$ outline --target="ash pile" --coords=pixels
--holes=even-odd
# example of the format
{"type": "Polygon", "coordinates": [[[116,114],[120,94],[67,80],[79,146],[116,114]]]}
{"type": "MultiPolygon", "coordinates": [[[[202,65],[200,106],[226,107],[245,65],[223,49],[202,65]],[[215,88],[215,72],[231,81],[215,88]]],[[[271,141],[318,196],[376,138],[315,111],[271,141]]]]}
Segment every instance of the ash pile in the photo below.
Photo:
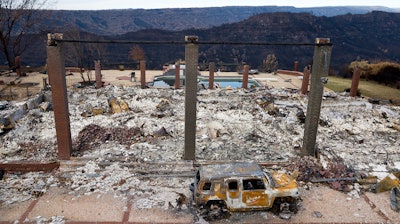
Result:
{"type": "MultiPolygon", "coordinates": [[[[48,173],[6,174],[0,182],[0,186],[3,192],[0,196],[0,203],[5,206],[39,196],[52,187],[59,187],[76,196],[95,193],[113,193],[117,196],[136,201],[133,206],[137,208],[188,208],[175,198],[185,195],[190,198],[189,186],[192,181],[193,166],[182,161],[184,150],[184,90],[156,89],[141,89],[133,87],[108,86],[102,89],[85,88],[68,92],[72,139],[74,147],[72,152],[75,163],[67,168],[48,173]],[[177,173],[175,177],[163,178],[172,173],[177,173]]],[[[263,87],[249,90],[235,89],[202,90],[198,92],[197,113],[196,161],[236,161],[275,162],[279,164],[292,164],[292,166],[275,166],[270,168],[292,173],[301,172],[299,176],[306,186],[312,178],[325,177],[337,178],[342,177],[351,177],[359,173],[376,176],[382,179],[394,170],[400,170],[400,158],[398,149],[400,148],[400,110],[399,106],[373,104],[362,98],[351,98],[343,94],[328,93],[324,96],[317,137],[317,143],[319,160],[313,164],[310,175],[305,175],[305,162],[298,158],[302,145],[307,97],[290,90],[263,87]],[[329,167],[344,172],[345,176],[329,169],[329,167]]],[[[45,161],[57,161],[55,122],[53,111],[45,111],[38,108],[29,110],[24,117],[14,124],[13,129],[2,132],[0,138],[0,162],[24,160],[45,161]]],[[[351,183],[341,182],[337,189],[346,190],[351,183]]],[[[11,106],[15,102],[7,102],[11,106]]]]}

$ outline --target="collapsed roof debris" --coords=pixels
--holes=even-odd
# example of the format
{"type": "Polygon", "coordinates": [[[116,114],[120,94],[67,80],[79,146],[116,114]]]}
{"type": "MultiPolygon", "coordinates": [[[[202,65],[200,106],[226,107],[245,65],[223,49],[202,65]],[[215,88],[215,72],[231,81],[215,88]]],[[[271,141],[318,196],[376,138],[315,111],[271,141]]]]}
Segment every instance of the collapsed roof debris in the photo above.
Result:
{"type": "MultiPolygon", "coordinates": [[[[302,145],[307,98],[290,90],[261,87],[253,90],[234,89],[202,90],[198,92],[196,154],[196,160],[295,162],[291,167],[272,167],[289,172],[298,171],[300,180],[305,182],[315,178],[331,178],[352,177],[360,172],[376,176],[381,180],[394,170],[400,170],[400,160],[399,156],[400,140],[399,130],[395,128],[400,126],[400,108],[396,106],[373,104],[362,98],[351,98],[337,94],[324,95],[317,138],[317,144],[320,159],[318,163],[312,159],[298,159],[299,151],[302,145]]],[[[160,177],[149,179],[136,169],[159,173],[163,170],[174,171],[194,171],[187,167],[181,169],[176,166],[182,159],[184,147],[184,90],[178,90],[107,86],[102,89],[85,88],[68,92],[72,138],[74,142],[74,155],[78,156],[82,162],[80,166],[49,173],[5,174],[0,183],[0,188],[4,190],[0,197],[0,204],[7,205],[39,196],[31,189],[40,189],[44,191],[53,186],[64,187],[73,195],[113,192],[118,196],[134,199],[134,207],[139,208],[157,207],[166,209],[171,206],[185,209],[184,205],[176,201],[177,195],[183,194],[190,198],[189,186],[193,179],[178,177],[165,178],[160,177]],[[123,100],[129,108],[119,113],[113,113],[109,105],[109,99],[123,100]],[[170,167],[150,164],[169,162],[175,165],[170,167]]],[[[20,160],[51,161],[57,160],[54,115],[52,111],[35,108],[29,111],[15,124],[14,128],[0,135],[0,162],[20,160]]],[[[340,186],[332,183],[336,189],[351,190],[358,183],[340,182],[340,186]]],[[[13,107],[16,102],[8,102],[4,112],[13,107]]]]}

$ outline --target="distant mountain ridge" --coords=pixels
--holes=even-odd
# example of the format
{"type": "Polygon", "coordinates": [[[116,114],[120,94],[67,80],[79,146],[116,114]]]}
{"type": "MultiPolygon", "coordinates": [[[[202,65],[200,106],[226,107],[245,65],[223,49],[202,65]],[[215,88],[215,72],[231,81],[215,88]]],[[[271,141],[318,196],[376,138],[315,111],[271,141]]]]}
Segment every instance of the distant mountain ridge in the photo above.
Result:
{"type": "MultiPolygon", "coordinates": [[[[224,42],[255,42],[278,43],[314,43],[316,37],[330,38],[333,45],[331,65],[334,72],[339,72],[353,61],[361,59],[371,61],[385,61],[400,62],[400,13],[393,13],[378,11],[374,11],[364,14],[347,14],[330,17],[324,16],[316,16],[309,13],[298,13],[280,12],[257,14],[239,22],[233,23],[228,23],[206,29],[188,29],[173,31],[162,29],[147,29],[116,35],[99,35],[87,33],[78,37],[82,39],[101,40],[144,41],[182,41],[185,35],[197,35],[200,41],[224,42]]],[[[215,62],[220,66],[228,64],[233,65],[245,62],[253,68],[259,67],[268,54],[275,54],[278,60],[280,69],[293,69],[293,61],[299,61],[299,69],[312,63],[313,50],[312,46],[257,46],[235,45],[203,45],[199,49],[199,64],[206,67],[209,62],[215,62]]],[[[184,47],[180,45],[164,44],[166,45],[141,45],[146,55],[146,64],[148,69],[161,69],[163,64],[184,58],[184,47]]],[[[104,51],[101,58],[102,64],[105,68],[116,68],[118,64],[123,64],[133,69],[133,61],[129,58],[128,53],[133,44],[110,44],[101,46],[104,51]]],[[[23,64],[33,66],[45,65],[45,40],[33,46],[28,52],[21,56],[23,64]]],[[[85,64],[92,64],[95,56],[88,53],[85,64]]],[[[67,61],[67,66],[78,66],[68,61],[67,61]]],[[[65,33],[65,39],[71,38],[65,33]]],[[[235,66],[226,69],[235,70],[235,66]]],[[[66,50],[73,48],[67,45],[66,50]]]]}
{"type": "Polygon", "coordinates": [[[67,28],[72,28],[99,35],[111,35],[122,34],[147,29],[158,29],[174,31],[189,29],[205,29],[226,24],[239,22],[257,14],[279,12],[304,13],[309,13],[315,16],[325,16],[329,17],[346,14],[364,14],[373,11],[400,12],[400,9],[396,9],[384,7],[372,7],[368,6],[362,7],[357,6],[329,7],[301,8],[286,6],[231,6],[227,7],[189,8],[151,9],[150,10],[140,9],[102,10],[53,10],[51,17],[41,25],[49,31],[61,31],[67,28]]]}
{"type": "MultiPolygon", "coordinates": [[[[167,40],[182,41],[185,35],[197,35],[201,41],[252,42],[281,43],[314,43],[316,37],[330,38],[333,45],[331,67],[337,71],[339,71],[353,61],[360,59],[371,61],[377,61],[386,60],[400,63],[400,13],[391,13],[375,11],[365,14],[352,15],[348,14],[333,17],[315,16],[308,13],[292,13],[280,12],[259,14],[237,23],[226,24],[208,29],[194,29],[179,31],[145,30],[112,37],[121,40],[152,40],[156,41],[167,40]]],[[[212,61],[219,63],[237,63],[246,62],[253,68],[257,68],[268,54],[275,54],[279,62],[279,68],[292,69],[294,61],[299,61],[301,68],[312,63],[313,48],[305,46],[277,46],[214,45],[210,46],[200,46],[199,63],[207,64],[212,61]]],[[[156,68],[168,61],[183,58],[183,51],[173,50],[172,46],[158,47],[143,46],[148,57],[148,64],[150,68],[156,68]]],[[[124,46],[116,46],[114,52],[123,52],[124,46]]],[[[114,58],[123,58],[115,55],[114,58]]]]}

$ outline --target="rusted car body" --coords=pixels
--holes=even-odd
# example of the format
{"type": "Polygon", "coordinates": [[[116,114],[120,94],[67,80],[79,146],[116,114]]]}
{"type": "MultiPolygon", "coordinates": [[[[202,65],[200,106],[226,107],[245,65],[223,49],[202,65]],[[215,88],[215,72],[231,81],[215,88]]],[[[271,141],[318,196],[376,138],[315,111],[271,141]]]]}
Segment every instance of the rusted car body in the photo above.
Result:
{"type": "Polygon", "coordinates": [[[222,164],[201,166],[196,173],[194,183],[192,187],[194,200],[197,205],[210,207],[215,206],[223,206],[232,211],[265,210],[275,206],[282,207],[282,203],[290,204],[292,207],[296,205],[299,194],[296,181],[287,174],[275,172],[273,173],[265,173],[257,163],[233,163],[231,164],[222,164]]]}

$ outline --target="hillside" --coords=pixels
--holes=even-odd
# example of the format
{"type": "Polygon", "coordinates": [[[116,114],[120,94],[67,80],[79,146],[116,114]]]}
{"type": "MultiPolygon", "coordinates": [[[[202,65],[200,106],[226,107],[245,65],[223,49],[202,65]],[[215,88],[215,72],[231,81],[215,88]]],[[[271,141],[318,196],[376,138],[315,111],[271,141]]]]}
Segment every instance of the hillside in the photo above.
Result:
{"type": "Polygon", "coordinates": [[[59,10],[51,11],[52,15],[50,19],[46,20],[41,26],[53,31],[56,30],[63,30],[67,27],[75,27],[83,31],[100,35],[114,35],[127,33],[145,29],[159,29],[175,31],[189,29],[205,29],[225,24],[239,22],[257,14],[277,12],[308,13],[317,16],[328,16],[328,17],[346,14],[364,14],[376,10],[390,12],[400,12],[400,9],[394,9],[383,7],[327,7],[305,8],[299,8],[284,6],[244,7],[233,7],[191,8],[180,8],[158,9],[147,10],[142,9],[104,10],[97,10],[85,11],[59,10]]]}
{"type": "MultiPolygon", "coordinates": [[[[305,13],[272,13],[256,15],[244,21],[233,24],[227,24],[209,29],[202,29],[171,32],[156,30],[140,31],[114,37],[115,39],[132,40],[183,40],[184,35],[198,35],[200,41],[213,41],[287,43],[313,43],[317,37],[329,37],[334,46],[332,52],[332,67],[339,72],[342,66],[347,66],[350,62],[359,58],[367,60],[389,60],[398,62],[400,53],[400,37],[396,34],[400,33],[400,13],[374,12],[362,15],[346,15],[331,17],[318,17],[305,13]]],[[[295,60],[299,61],[301,68],[312,62],[313,47],[271,46],[212,45],[200,47],[200,57],[199,62],[207,64],[212,61],[223,63],[247,62],[254,68],[260,65],[268,54],[275,54],[278,59],[280,68],[291,69],[295,60]]],[[[183,47],[176,51],[176,46],[155,47],[151,46],[144,46],[150,68],[160,66],[160,64],[168,61],[183,58],[183,47]]],[[[117,52],[127,52],[126,46],[121,45],[112,47],[117,52]]],[[[119,58],[123,58],[122,54],[119,58]]]]}
{"type": "MultiPolygon", "coordinates": [[[[109,36],[97,36],[91,35],[93,39],[174,41],[183,41],[184,35],[198,35],[201,41],[230,41],[255,42],[313,43],[317,37],[330,37],[333,44],[331,65],[337,74],[345,66],[356,59],[362,59],[371,61],[380,60],[387,60],[399,62],[400,48],[400,14],[374,11],[366,14],[353,15],[349,14],[331,17],[319,17],[306,13],[268,13],[256,15],[237,23],[226,24],[208,29],[191,29],[179,31],[168,31],[157,29],[142,30],[121,35],[109,36]]],[[[200,64],[207,64],[212,61],[222,64],[246,62],[253,68],[258,67],[268,54],[275,54],[279,62],[279,68],[292,70],[294,61],[300,61],[300,68],[312,63],[313,47],[272,46],[210,45],[212,46],[200,46],[200,64]]],[[[145,51],[148,69],[160,69],[164,63],[184,58],[184,47],[179,45],[163,46],[158,45],[154,46],[147,45],[142,46],[145,51]]],[[[105,66],[112,66],[120,64],[131,66],[132,62],[127,55],[132,45],[109,45],[103,46],[101,60],[105,66]]],[[[45,64],[45,42],[41,41],[29,52],[22,56],[23,63],[33,66],[45,64]]],[[[88,55],[84,60],[92,62],[96,57],[88,55]]],[[[67,61],[67,65],[73,66],[73,62],[67,61]]],[[[67,50],[72,48],[67,46],[67,50]]]]}

